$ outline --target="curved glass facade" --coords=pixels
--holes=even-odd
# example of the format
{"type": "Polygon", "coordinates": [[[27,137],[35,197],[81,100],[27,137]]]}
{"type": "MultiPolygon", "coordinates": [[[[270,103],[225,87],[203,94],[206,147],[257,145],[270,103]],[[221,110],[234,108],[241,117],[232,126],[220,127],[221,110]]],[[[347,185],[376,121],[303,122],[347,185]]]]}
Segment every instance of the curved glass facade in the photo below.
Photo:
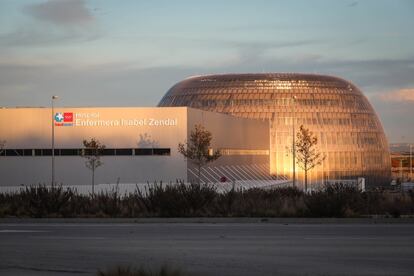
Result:
{"type": "MultiPolygon", "coordinates": [[[[235,74],[199,76],[186,79],[173,86],[160,101],[159,106],[185,106],[230,114],[241,117],[269,120],[271,125],[270,136],[270,163],[271,173],[281,177],[292,177],[292,157],[288,150],[292,144],[293,121],[298,128],[302,124],[317,136],[319,150],[325,154],[326,158],[322,165],[315,168],[309,172],[310,180],[319,183],[323,180],[352,179],[358,177],[365,177],[367,185],[375,186],[388,184],[390,179],[390,160],[387,140],[380,122],[368,100],[356,86],[349,82],[339,78],[330,76],[303,74],[271,73],[273,74],[235,74]]],[[[302,179],[302,173],[296,165],[298,181],[302,179]]]]}

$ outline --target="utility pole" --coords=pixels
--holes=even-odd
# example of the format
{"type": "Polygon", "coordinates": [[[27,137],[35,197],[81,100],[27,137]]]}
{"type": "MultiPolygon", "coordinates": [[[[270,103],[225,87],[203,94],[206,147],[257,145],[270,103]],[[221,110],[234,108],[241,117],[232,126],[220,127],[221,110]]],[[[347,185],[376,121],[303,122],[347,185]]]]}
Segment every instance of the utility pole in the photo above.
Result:
{"type": "Polygon", "coordinates": [[[52,115],[52,179],[51,184],[52,188],[54,187],[55,179],[55,145],[54,129],[55,125],[54,120],[55,122],[54,105],[54,101],[59,97],[54,95],[53,97],[52,95],[51,101],[52,111],[51,109],[52,115]]]}

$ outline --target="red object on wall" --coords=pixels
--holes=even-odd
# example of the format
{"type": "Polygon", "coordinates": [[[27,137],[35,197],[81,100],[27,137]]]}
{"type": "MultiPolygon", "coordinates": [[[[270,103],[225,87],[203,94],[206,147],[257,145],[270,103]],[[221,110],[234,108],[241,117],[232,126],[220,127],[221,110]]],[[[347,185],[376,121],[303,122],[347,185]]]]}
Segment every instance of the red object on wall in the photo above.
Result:
{"type": "Polygon", "coordinates": [[[64,115],[64,122],[73,122],[73,113],[71,112],[65,112],[64,115]]]}

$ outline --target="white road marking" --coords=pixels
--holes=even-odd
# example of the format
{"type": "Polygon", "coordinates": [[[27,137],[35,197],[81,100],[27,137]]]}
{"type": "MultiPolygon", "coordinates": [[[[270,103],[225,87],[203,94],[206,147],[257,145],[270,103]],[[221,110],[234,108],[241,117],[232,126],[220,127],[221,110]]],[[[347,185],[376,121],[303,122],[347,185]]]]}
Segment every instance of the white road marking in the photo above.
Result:
{"type": "Polygon", "coordinates": [[[305,236],[304,240],[378,240],[385,239],[382,237],[308,237],[306,238],[305,236]]]}
{"type": "Polygon", "coordinates": [[[30,238],[34,239],[38,239],[51,240],[55,239],[64,240],[103,240],[107,238],[101,237],[84,237],[78,236],[80,237],[58,236],[43,236],[39,237],[35,236],[30,238]]]}
{"type": "Polygon", "coordinates": [[[39,230],[19,230],[3,229],[5,230],[0,230],[0,233],[28,233],[45,232],[49,232],[51,231],[39,230]]]}

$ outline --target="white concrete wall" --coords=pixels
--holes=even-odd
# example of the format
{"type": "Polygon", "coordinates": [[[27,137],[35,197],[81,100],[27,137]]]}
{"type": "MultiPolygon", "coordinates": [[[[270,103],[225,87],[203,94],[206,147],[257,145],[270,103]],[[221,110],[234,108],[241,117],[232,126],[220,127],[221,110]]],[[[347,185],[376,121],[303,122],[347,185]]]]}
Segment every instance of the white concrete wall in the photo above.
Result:
{"type": "MultiPolygon", "coordinates": [[[[96,138],[108,148],[171,148],[171,156],[101,156],[104,165],[96,169],[96,183],[116,183],[119,178],[119,183],[141,183],[157,181],[174,181],[178,179],[187,180],[187,162],[178,152],[178,143],[186,141],[195,124],[202,123],[213,135],[213,148],[252,149],[269,149],[268,124],[260,121],[239,118],[226,115],[182,107],[149,108],[55,108],[55,113],[74,113],[73,126],[55,126],[55,148],[83,148],[82,140],[96,138]],[[160,120],[169,119],[175,121],[174,125],[167,126],[155,125],[150,125],[151,119],[160,120]],[[92,122],[100,121],[109,125],[99,126],[79,126],[85,123],[87,115],[92,122]],[[124,125],[129,120],[136,120],[137,125],[124,125]],[[139,125],[140,120],[144,120],[145,124],[139,125]],[[80,120],[76,127],[76,118],[80,120]],[[123,125],[116,126],[116,122],[123,125]]],[[[6,140],[6,149],[20,149],[51,148],[51,137],[52,113],[50,108],[7,108],[0,110],[0,140],[6,140]]],[[[0,186],[32,185],[42,183],[51,184],[51,157],[26,157],[8,157],[0,156],[0,186]]],[[[89,185],[91,181],[91,172],[85,166],[85,160],[78,156],[55,156],[55,176],[56,182],[66,185],[89,185]]],[[[249,156],[224,156],[212,165],[235,164],[269,163],[268,156],[249,156]]]]}
{"type": "MultiPolygon", "coordinates": [[[[120,182],[129,183],[161,180],[166,181],[186,178],[186,163],[181,155],[177,151],[177,143],[186,139],[187,129],[187,108],[176,108],[55,108],[55,112],[72,112],[81,116],[97,114],[92,120],[99,120],[107,122],[115,120],[146,120],[146,125],[138,126],[55,126],[55,148],[83,148],[82,139],[96,138],[108,148],[146,148],[150,147],[163,148],[171,148],[171,156],[106,156],[102,157],[104,165],[96,170],[96,183],[115,183],[120,176],[120,182]],[[162,120],[167,119],[176,120],[176,125],[170,126],[149,126],[150,119],[162,120]]],[[[51,108],[11,108],[0,110],[0,140],[6,140],[6,148],[12,149],[19,148],[51,148],[51,108]]],[[[8,186],[24,184],[51,183],[51,157],[0,157],[1,186],[8,186]]],[[[85,166],[85,161],[82,157],[70,156],[55,156],[56,171],[56,181],[68,185],[75,185],[90,184],[90,172],[85,166]]]]}

